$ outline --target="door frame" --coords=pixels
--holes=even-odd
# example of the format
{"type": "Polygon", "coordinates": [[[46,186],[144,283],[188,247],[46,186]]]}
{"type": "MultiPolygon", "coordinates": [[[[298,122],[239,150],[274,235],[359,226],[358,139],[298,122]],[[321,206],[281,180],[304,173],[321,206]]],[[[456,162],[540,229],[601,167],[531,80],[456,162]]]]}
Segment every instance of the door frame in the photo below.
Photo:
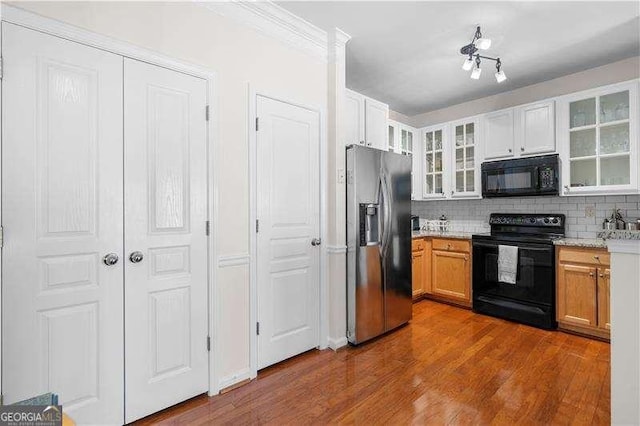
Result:
{"type": "Polygon", "coordinates": [[[319,339],[317,347],[321,350],[328,348],[328,322],[329,316],[327,274],[327,194],[327,142],[326,119],[326,106],[309,104],[288,99],[282,96],[272,94],[268,91],[256,88],[250,83],[248,89],[248,98],[249,112],[248,117],[249,167],[249,216],[250,286],[249,290],[250,298],[250,379],[257,378],[257,357],[258,337],[255,329],[257,321],[257,233],[255,229],[255,225],[257,218],[257,133],[256,129],[257,107],[257,98],[260,96],[315,112],[319,113],[319,147],[320,153],[319,176],[320,192],[319,209],[319,224],[321,241],[319,259],[319,339]]]}
{"type": "MultiPolygon", "coordinates": [[[[208,358],[208,395],[212,396],[220,393],[215,360],[218,353],[215,314],[217,310],[215,297],[216,291],[215,259],[217,254],[218,218],[217,204],[218,182],[215,153],[219,140],[217,72],[183,61],[104,35],[80,28],[68,23],[49,18],[15,7],[2,3],[0,7],[0,21],[17,25],[46,34],[136,60],[206,80],[207,86],[206,100],[209,107],[209,120],[207,124],[207,218],[211,224],[208,239],[207,273],[208,307],[208,333],[211,339],[211,348],[208,358]]],[[[2,344],[2,305],[0,300],[0,349],[2,344]]],[[[2,163],[0,158],[0,224],[1,222],[1,207],[2,163]]],[[[0,116],[0,146],[2,146],[3,127],[0,116]]],[[[2,391],[2,378],[0,369],[0,394],[2,391]]],[[[1,32],[0,30],[0,56],[2,55],[1,32]]],[[[2,253],[0,249],[0,274],[2,262],[2,253]]],[[[0,351],[0,366],[2,365],[1,350],[0,351]]],[[[3,282],[0,275],[0,290],[3,282]]]]}

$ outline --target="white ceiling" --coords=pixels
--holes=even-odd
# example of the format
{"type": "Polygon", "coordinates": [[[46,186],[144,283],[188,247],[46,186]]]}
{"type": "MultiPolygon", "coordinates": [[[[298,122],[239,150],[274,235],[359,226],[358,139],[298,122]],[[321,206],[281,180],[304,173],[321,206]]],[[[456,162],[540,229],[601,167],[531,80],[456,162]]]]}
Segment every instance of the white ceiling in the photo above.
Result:
{"type": "Polygon", "coordinates": [[[428,1],[424,2],[316,1],[276,2],[286,9],[325,30],[337,27],[353,36],[347,45],[347,87],[389,104],[391,109],[407,115],[414,115],[544,81],[640,54],[640,1],[570,1],[486,2],[428,1]],[[481,25],[484,36],[493,39],[491,49],[484,52],[487,56],[500,56],[508,81],[497,85],[494,77],[495,63],[483,61],[481,80],[470,80],[469,73],[460,69],[464,58],[459,52],[460,47],[470,42],[477,25],[481,25]]]}

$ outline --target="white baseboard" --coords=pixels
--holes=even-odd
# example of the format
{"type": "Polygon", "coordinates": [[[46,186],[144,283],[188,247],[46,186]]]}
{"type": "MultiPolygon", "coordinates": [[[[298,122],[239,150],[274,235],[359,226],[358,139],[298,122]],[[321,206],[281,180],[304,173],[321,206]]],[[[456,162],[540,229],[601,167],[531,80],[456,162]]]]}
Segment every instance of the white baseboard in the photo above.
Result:
{"type": "Polygon", "coordinates": [[[231,376],[221,379],[218,384],[218,389],[223,390],[229,387],[246,380],[252,378],[250,369],[244,369],[231,376]]]}
{"type": "Polygon", "coordinates": [[[338,349],[347,345],[348,341],[346,337],[333,338],[329,337],[328,340],[328,347],[334,351],[338,349]]]}

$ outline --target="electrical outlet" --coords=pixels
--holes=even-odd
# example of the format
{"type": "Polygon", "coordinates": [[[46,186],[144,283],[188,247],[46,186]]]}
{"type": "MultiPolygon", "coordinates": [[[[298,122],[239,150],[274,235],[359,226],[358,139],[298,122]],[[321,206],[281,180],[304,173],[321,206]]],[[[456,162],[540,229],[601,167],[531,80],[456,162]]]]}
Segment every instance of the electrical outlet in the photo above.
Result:
{"type": "Polygon", "coordinates": [[[587,205],[586,207],[585,205],[585,215],[587,218],[591,218],[595,217],[595,206],[591,205],[587,205]]]}
{"type": "Polygon", "coordinates": [[[344,169],[338,169],[337,173],[338,183],[344,183],[345,181],[345,173],[344,169]]]}

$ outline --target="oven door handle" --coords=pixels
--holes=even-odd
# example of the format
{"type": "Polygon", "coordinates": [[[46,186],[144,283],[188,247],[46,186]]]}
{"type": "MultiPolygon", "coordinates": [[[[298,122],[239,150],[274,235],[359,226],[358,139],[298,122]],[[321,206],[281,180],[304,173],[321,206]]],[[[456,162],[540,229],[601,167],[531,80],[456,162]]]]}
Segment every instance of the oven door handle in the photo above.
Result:
{"type": "Polygon", "coordinates": [[[543,252],[554,251],[554,246],[534,247],[527,243],[519,243],[512,241],[508,242],[514,244],[509,244],[505,242],[484,242],[472,241],[472,247],[495,248],[497,249],[499,245],[512,245],[516,246],[521,250],[534,251],[543,252]]]}
{"type": "Polygon", "coordinates": [[[536,184],[536,189],[539,190],[541,186],[540,173],[540,169],[537,165],[534,169],[536,184]]]}

